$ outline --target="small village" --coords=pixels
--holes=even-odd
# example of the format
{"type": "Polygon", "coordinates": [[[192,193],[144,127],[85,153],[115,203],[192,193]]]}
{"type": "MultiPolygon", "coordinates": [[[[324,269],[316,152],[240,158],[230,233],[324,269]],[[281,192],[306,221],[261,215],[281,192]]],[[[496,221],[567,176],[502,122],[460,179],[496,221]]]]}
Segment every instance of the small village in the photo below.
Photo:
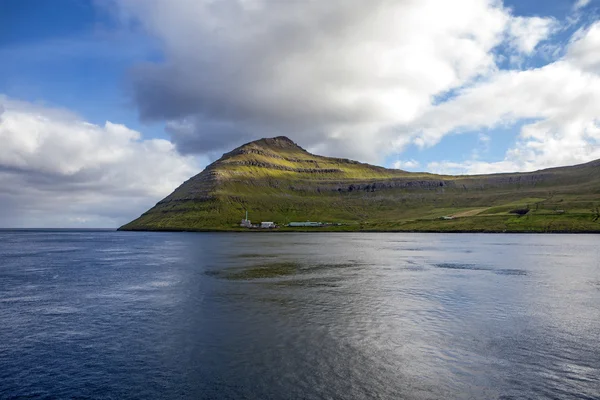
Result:
{"type": "MultiPolygon", "coordinates": [[[[240,227],[250,229],[276,229],[281,227],[274,222],[270,221],[264,221],[257,224],[252,224],[248,217],[248,212],[246,211],[245,218],[241,220],[240,227]]],[[[330,226],[338,226],[343,224],[337,223],[330,223],[316,222],[306,221],[304,222],[291,222],[286,225],[288,227],[293,227],[297,228],[306,227],[310,227],[314,228],[330,226]]]]}

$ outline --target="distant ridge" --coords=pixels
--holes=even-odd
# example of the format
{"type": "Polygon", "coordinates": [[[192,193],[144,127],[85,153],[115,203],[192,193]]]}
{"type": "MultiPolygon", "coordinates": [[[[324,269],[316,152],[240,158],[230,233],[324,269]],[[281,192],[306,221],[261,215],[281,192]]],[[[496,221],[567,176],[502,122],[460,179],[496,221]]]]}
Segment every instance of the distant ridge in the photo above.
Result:
{"type": "Polygon", "coordinates": [[[249,142],[229,152],[184,183],[154,207],[120,229],[125,230],[213,231],[222,230],[246,230],[238,225],[247,210],[252,221],[276,221],[283,227],[279,230],[299,230],[285,227],[290,221],[323,221],[341,224],[310,230],[377,231],[530,232],[600,232],[600,160],[575,166],[555,168],[532,172],[468,176],[453,176],[409,172],[375,166],[347,159],[326,157],[311,154],[287,137],[279,136],[249,142]]]}

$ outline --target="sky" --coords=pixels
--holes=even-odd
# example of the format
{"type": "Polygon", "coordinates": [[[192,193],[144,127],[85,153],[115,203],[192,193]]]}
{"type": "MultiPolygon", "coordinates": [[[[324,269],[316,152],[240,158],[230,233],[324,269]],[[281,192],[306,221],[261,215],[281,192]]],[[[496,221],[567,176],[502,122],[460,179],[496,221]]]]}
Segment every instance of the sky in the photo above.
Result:
{"type": "Polygon", "coordinates": [[[600,160],[600,0],[257,0],[1,0],[0,9],[0,227],[118,227],[141,214],[225,152],[255,139],[284,135],[316,154],[344,157],[402,170],[458,174],[528,171],[600,160]]]}

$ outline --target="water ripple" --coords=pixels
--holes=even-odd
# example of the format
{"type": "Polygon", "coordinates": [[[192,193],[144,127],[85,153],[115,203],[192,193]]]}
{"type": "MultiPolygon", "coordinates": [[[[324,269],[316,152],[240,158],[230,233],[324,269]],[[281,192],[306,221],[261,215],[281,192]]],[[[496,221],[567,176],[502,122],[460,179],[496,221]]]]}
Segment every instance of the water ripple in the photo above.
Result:
{"type": "Polygon", "coordinates": [[[600,399],[600,356],[597,339],[600,335],[600,253],[597,236],[369,234],[254,235],[94,232],[76,233],[0,232],[0,398],[83,398],[90,399],[201,398],[392,399],[600,399]]]}

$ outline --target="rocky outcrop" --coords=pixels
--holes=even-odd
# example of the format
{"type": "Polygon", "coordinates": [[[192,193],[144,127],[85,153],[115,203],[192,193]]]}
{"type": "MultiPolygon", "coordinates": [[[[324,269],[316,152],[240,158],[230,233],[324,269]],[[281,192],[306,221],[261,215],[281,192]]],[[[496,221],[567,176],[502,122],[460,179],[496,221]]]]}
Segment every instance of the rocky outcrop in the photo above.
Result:
{"type": "Polygon", "coordinates": [[[257,167],[261,168],[294,172],[303,173],[315,174],[319,173],[323,174],[340,173],[343,171],[340,169],[335,169],[331,168],[327,169],[321,168],[296,168],[275,164],[252,160],[247,160],[243,161],[239,161],[229,162],[228,165],[247,166],[257,167]]]}

